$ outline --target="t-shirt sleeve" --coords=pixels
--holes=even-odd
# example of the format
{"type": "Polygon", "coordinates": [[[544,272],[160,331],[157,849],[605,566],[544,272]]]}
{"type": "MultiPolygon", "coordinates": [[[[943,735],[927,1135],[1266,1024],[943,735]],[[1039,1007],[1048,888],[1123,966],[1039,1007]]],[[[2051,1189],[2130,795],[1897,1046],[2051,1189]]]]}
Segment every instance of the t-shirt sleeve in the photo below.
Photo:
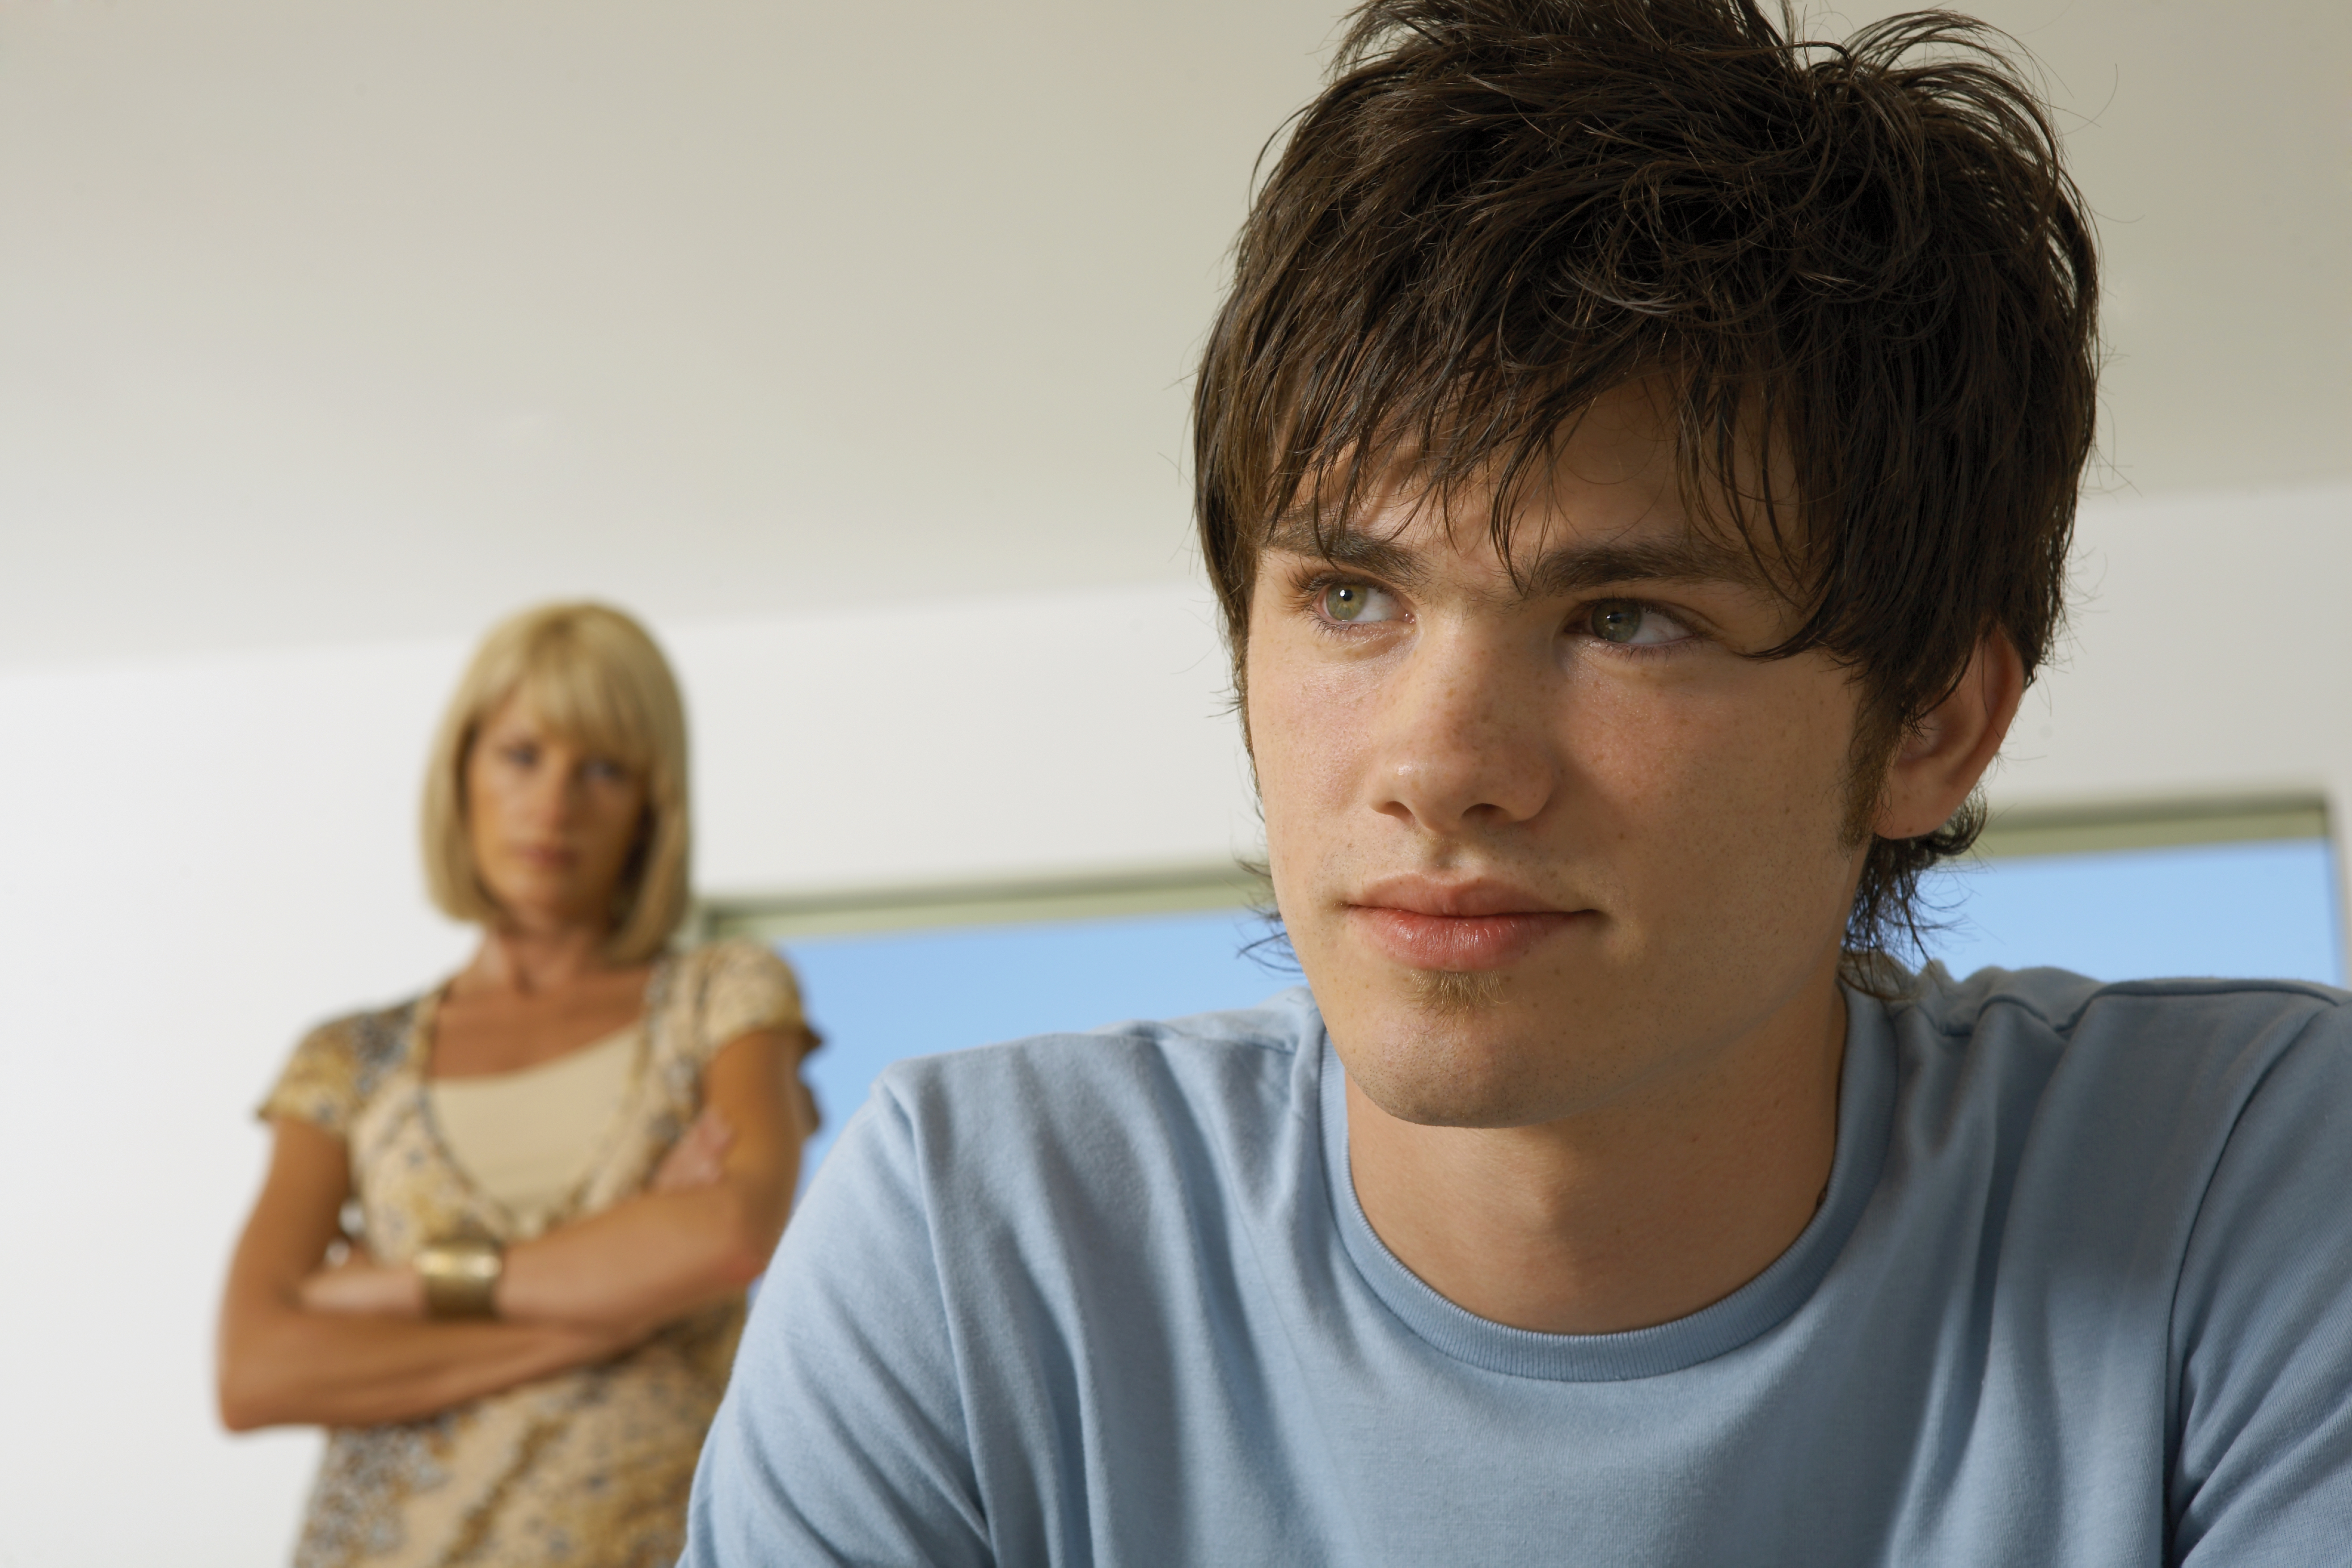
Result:
{"type": "Polygon", "coordinates": [[[756,1030],[779,1030],[801,1034],[805,1030],[799,988],[792,968],[775,952],[751,940],[731,940],[716,944],[705,951],[698,1029],[699,1053],[706,1061],[727,1043],[756,1030]]]}
{"type": "Polygon", "coordinates": [[[2262,1568],[2342,1561],[2352,1509],[2352,1017],[2340,1004],[2314,1019],[2246,1103],[2205,1195],[2186,1256],[2173,1320],[2180,1373],[2179,1441],[2172,1473],[2173,1560],[2192,1568],[2262,1568]]]}
{"type": "Polygon", "coordinates": [[[289,1119],[311,1123],[335,1136],[348,1139],[351,1124],[362,1099],[361,1062],[354,1020],[341,1019],[315,1028],[298,1045],[272,1089],[256,1111],[264,1121],[289,1119]]]}
{"type": "Polygon", "coordinates": [[[976,1568],[994,1562],[968,1446],[965,1419],[910,1119],[885,1084],[849,1122],[790,1228],[757,1300],[693,1483],[682,1568],[750,1568],[756,1564],[926,1563],[940,1568],[976,1568]]]}

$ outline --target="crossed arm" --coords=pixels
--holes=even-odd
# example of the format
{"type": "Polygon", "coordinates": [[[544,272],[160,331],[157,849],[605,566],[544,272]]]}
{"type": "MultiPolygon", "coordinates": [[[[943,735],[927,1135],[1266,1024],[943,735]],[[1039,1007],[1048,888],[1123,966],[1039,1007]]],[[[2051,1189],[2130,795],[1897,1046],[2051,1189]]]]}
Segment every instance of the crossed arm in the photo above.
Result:
{"type": "Polygon", "coordinates": [[[763,1269],[786,1220],[805,1131],[794,1070],[802,1041],[784,1031],[754,1031],[728,1043],[705,1070],[705,1114],[665,1164],[652,1191],[508,1250],[495,1322],[439,1322],[424,1319],[422,1285],[413,1270],[359,1258],[324,1269],[351,1185],[344,1141],[304,1122],[279,1121],[266,1183],[232,1259],[220,1321],[217,1393],[222,1421],[234,1431],[282,1424],[350,1426],[415,1418],[558,1371],[606,1359],[639,1342],[664,1322],[741,1288],[763,1269]]]}

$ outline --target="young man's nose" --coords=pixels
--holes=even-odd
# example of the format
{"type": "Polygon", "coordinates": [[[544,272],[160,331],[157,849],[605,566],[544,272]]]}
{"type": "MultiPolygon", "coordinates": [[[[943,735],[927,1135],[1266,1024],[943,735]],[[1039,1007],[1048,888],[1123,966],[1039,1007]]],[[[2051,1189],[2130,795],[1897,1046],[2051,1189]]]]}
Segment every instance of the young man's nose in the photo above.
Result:
{"type": "Polygon", "coordinates": [[[1373,781],[1378,810],[1409,817],[1428,831],[1444,833],[1468,827],[1527,821],[1539,813],[1552,798],[1559,769],[1546,719],[1545,671],[1538,655],[1501,635],[1459,632],[1426,638],[1415,651],[1387,695],[1380,723],[1373,781]]]}

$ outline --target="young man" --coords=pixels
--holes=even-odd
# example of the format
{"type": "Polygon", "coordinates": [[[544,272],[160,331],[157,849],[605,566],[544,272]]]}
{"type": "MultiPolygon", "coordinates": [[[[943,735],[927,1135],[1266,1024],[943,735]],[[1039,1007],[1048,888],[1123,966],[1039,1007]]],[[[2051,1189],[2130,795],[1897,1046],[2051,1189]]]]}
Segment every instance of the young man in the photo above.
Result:
{"type": "Polygon", "coordinates": [[[2093,429],[2095,263],[2086,222],[2035,101],[1956,18],[1898,20],[1833,48],[1791,47],[1749,0],[1381,0],[1359,13],[1329,88],[1300,120],[1255,204],[1198,384],[1195,447],[1205,556],[1226,610],[1280,913],[1309,984],[1264,1009],[901,1063],[853,1122],[786,1237],[698,1475],[688,1563],[2311,1564],[2352,1551],[2352,1144],[2330,1124],[2352,1101],[2352,1034],[2338,993],[2282,983],[2098,984],[2057,972],[1909,977],[1890,959],[1920,872],[1973,836],[1973,793],[2053,634],[2076,485],[2093,429]]]}

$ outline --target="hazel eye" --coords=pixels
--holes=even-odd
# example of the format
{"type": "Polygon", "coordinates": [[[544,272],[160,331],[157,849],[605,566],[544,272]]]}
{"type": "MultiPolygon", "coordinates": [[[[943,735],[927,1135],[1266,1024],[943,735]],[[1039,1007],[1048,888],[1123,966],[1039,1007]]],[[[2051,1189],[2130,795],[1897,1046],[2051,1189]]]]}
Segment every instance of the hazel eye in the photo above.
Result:
{"type": "Polygon", "coordinates": [[[1599,641],[1623,646],[1656,646],[1681,641],[1691,635],[1686,629],[1659,611],[1633,601],[1611,601],[1596,604],[1590,613],[1589,631],[1599,641]]]}
{"type": "Polygon", "coordinates": [[[1318,593],[1318,607],[1328,619],[1345,624],[1376,622],[1393,619],[1395,614],[1394,600],[1384,591],[1361,582],[1339,582],[1328,585],[1318,593]]]}

